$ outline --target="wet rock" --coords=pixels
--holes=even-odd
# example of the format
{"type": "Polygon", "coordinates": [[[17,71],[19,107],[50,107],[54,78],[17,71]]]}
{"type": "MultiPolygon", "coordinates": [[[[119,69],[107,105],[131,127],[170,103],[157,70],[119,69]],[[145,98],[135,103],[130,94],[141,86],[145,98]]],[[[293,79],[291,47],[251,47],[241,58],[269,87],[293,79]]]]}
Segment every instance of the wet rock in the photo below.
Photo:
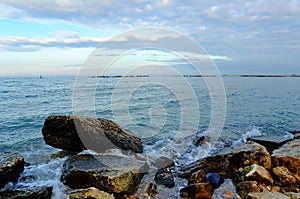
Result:
{"type": "Polygon", "coordinates": [[[160,169],[156,172],[155,176],[155,180],[157,183],[165,186],[171,188],[175,186],[174,179],[173,175],[172,174],[170,169],[168,168],[163,168],[165,169],[160,169]]]}
{"type": "Polygon", "coordinates": [[[283,166],[287,168],[293,175],[295,177],[299,180],[300,180],[300,140],[298,139],[296,139],[292,141],[287,143],[278,149],[273,152],[272,157],[272,161],[274,166],[283,166]]]}
{"type": "Polygon", "coordinates": [[[197,184],[192,184],[185,187],[180,190],[180,194],[181,198],[190,199],[200,198],[203,199],[212,199],[212,195],[214,190],[211,184],[207,183],[195,183],[197,184]]]}
{"type": "Polygon", "coordinates": [[[273,180],[271,174],[263,167],[259,165],[254,164],[246,167],[239,172],[243,173],[242,175],[242,179],[250,180],[251,181],[257,181],[258,183],[265,184],[273,184],[273,180]]]}
{"type": "Polygon", "coordinates": [[[109,155],[101,155],[93,156],[88,154],[86,155],[77,155],[69,157],[64,163],[63,168],[63,173],[61,178],[62,182],[68,186],[73,189],[82,189],[92,187],[96,188],[115,195],[133,194],[140,182],[145,172],[146,162],[139,161],[133,158],[121,157],[109,155]]]}
{"type": "Polygon", "coordinates": [[[274,136],[269,135],[267,136],[251,137],[247,139],[253,141],[262,145],[271,153],[272,152],[276,149],[277,149],[286,143],[292,140],[293,138],[294,137],[277,136],[274,135],[274,136]]]}
{"type": "Polygon", "coordinates": [[[221,185],[222,181],[220,180],[222,180],[220,175],[217,173],[207,173],[206,176],[206,181],[212,184],[213,187],[216,188],[220,185],[221,185]]]}
{"type": "Polygon", "coordinates": [[[93,187],[89,187],[91,188],[83,189],[79,189],[75,190],[70,193],[69,199],[115,199],[115,197],[114,196],[103,191],[101,191],[93,187]]]}
{"type": "Polygon", "coordinates": [[[247,199],[249,198],[248,195],[250,192],[260,192],[260,187],[259,189],[258,185],[256,181],[243,181],[239,183],[238,183],[236,187],[237,192],[243,199],[247,199]]]}
{"type": "Polygon", "coordinates": [[[286,185],[295,184],[297,180],[296,179],[289,171],[286,167],[281,166],[277,166],[279,167],[273,168],[273,172],[279,179],[281,184],[286,185]]]}
{"type": "Polygon", "coordinates": [[[146,192],[149,196],[153,198],[158,194],[157,187],[155,184],[151,183],[149,183],[148,188],[147,186],[146,192]]]}
{"type": "Polygon", "coordinates": [[[46,144],[47,144],[56,148],[72,151],[80,152],[86,149],[92,150],[98,152],[104,152],[108,149],[112,149],[119,148],[126,151],[132,151],[138,153],[143,153],[143,148],[141,139],[123,129],[117,124],[111,120],[96,118],[87,117],[71,116],[60,115],[58,116],[49,116],[45,121],[42,131],[46,144]]]}
{"type": "Polygon", "coordinates": [[[0,198],[3,199],[42,199],[50,199],[52,194],[52,187],[30,187],[32,188],[28,188],[25,190],[8,190],[1,192],[0,193],[0,198]]]}
{"type": "Polygon", "coordinates": [[[290,199],[290,197],[287,197],[287,196],[283,194],[278,192],[273,192],[273,191],[271,192],[267,192],[253,193],[249,193],[248,195],[250,199],[290,199]]]}
{"type": "Polygon", "coordinates": [[[8,182],[13,182],[17,180],[24,169],[24,158],[18,153],[6,152],[2,152],[4,153],[0,153],[0,188],[5,186],[8,182]]]}
{"type": "Polygon", "coordinates": [[[260,165],[267,169],[271,168],[271,157],[265,147],[259,144],[252,142],[246,142],[248,143],[232,146],[224,149],[216,154],[206,157],[195,162],[189,165],[181,167],[180,170],[179,175],[186,178],[190,177],[192,173],[196,172],[201,169],[205,171],[206,173],[210,172],[214,172],[219,173],[222,177],[227,178],[235,178],[235,172],[238,168],[248,166],[254,164],[260,165]]]}
{"type": "Polygon", "coordinates": [[[206,178],[206,176],[205,171],[201,169],[201,170],[198,171],[192,174],[188,181],[188,184],[192,184],[204,182],[206,178]]]}
{"type": "Polygon", "coordinates": [[[217,189],[214,191],[213,195],[213,199],[236,199],[241,197],[236,193],[236,188],[230,179],[225,179],[224,183],[217,189]]]}

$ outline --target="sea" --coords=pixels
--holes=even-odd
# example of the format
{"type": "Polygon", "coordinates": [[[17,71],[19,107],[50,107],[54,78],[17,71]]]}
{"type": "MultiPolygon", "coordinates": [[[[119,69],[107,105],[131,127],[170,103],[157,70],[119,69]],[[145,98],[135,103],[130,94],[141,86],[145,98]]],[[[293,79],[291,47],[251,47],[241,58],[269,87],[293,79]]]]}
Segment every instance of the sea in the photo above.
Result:
{"type": "Polygon", "coordinates": [[[18,152],[24,157],[27,164],[17,183],[8,183],[4,189],[23,189],[36,186],[53,186],[52,198],[56,199],[67,198],[66,192],[67,188],[60,181],[63,163],[66,158],[61,151],[45,144],[41,131],[45,119],[50,115],[78,115],[105,118],[115,121],[128,131],[143,138],[144,148],[144,155],[150,159],[154,159],[161,155],[176,159],[177,164],[187,164],[208,154],[215,149],[228,145],[245,142],[246,137],[266,135],[292,136],[289,131],[300,131],[300,78],[292,77],[252,77],[226,76],[222,77],[223,85],[220,89],[225,95],[225,100],[221,101],[222,110],[226,110],[221,128],[216,145],[196,146],[182,135],[183,130],[189,138],[195,139],[200,135],[206,134],[210,124],[214,118],[212,100],[219,92],[212,91],[203,77],[154,77],[101,78],[64,76],[25,76],[23,77],[0,77],[0,152],[18,152]],[[182,87],[182,81],[189,87],[182,87]],[[158,78],[165,81],[158,82],[158,78]]]}

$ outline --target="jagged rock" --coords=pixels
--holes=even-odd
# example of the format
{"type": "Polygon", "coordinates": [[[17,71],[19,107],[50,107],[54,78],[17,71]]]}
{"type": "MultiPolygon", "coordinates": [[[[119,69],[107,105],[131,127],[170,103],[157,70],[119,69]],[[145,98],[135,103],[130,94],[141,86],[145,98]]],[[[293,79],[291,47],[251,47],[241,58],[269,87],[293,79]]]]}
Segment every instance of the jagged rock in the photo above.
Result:
{"type": "Polygon", "coordinates": [[[103,191],[101,191],[93,187],[89,187],[91,188],[83,189],[79,189],[75,190],[70,193],[69,199],[115,199],[115,197],[114,196],[103,191]]]}
{"type": "Polygon", "coordinates": [[[259,165],[254,164],[246,167],[240,171],[242,174],[242,179],[244,179],[252,181],[257,181],[258,183],[273,184],[273,180],[271,174],[263,167],[259,165]]]}
{"type": "Polygon", "coordinates": [[[0,198],[3,199],[42,199],[50,199],[52,194],[52,187],[30,187],[32,188],[28,188],[25,190],[8,190],[1,192],[0,193],[0,198]]]}
{"type": "Polygon", "coordinates": [[[278,149],[273,152],[272,157],[272,162],[274,166],[283,166],[287,168],[293,175],[295,177],[299,180],[300,180],[300,140],[298,139],[296,139],[292,141],[287,143],[278,149]]]}
{"type": "Polygon", "coordinates": [[[132,151],[138,153],[143,153],[143,148],[141,139],[134,135],[129,133],[123,129],[117,124],[111,120],[105,119],[87,117],[71,116],[59,115],[57,116],[49,116],[45,121],[42,131],[46,144],[47,144],[56,148],[72,151],[80,152],[86,149],[92,150],[98,152],[103,152],[108,149],[112,149],[119,148],[126,151],[132,151]]]}
{"type": "Polygon", "coordinates": [[[188,181],[188,184],[192,184],[204,182],[206,178],[206,176],[205,171],[201,169],[201,170],[198,171],[192,174],[188,181]]]}
{"type": "Polygon", "coordinates": [[[236,193],[236,188],[230,179],[225,179],[224,183],[217,189],[214,191],[212,199],[236,199],[241,197],[236,193]]]}
{"type": "Polygon", "coordinates": [[[170,169],[168,168],[163,168],[165,169],[160,169],[156,172],[155,176],[155,180],[157,183],[165,186],[171,188],[175,186],[174,179],[173,175],[172,174],[170,169]]]}
{"type": "Polygon", "coordinates": [[[253,193],[249,193],[248,195],[250,199],[290,199],[290,198],[283,194],[278,192],[273,192],[273,191],[271,192],[265,192],[253,193]]]}
{"type": "Polygon", "coordinates": [[[109,155],[100,155],[94,156],[88,154],[84,155],[77,155],[71,156],[64,162],[63,167],[63,171],[61,179],[63,183],[67,185],[73,189],[82,189],[92,187],[96,188],[115,195],[133,194],[140,182],[146,170],[146,162],[139,161],[133,158],[121,157],[109,155]]]}
{"type": "Polygon", "coordinates": [[[206,173],[211,172],[216,172],[225,178],[235,178],[235,172],[238,168],[248,166],[254,164],[260,165],[267,169],[271,168],[271,157],[265,147],[259,144],[252,142],[246,142],[248,143],[232,146],[224,149],[216,154],[206,157],[186,166],[181,167],[179,173],[180,177],[186,177],[186,178],[190,177],[192,173],[196,172],[201,169],[205,171],[206,173]]]}
{"type": "Polygon", "coordinates": [[[12,182],[16,181],[24,169],[24,158],[18,153],[6,152],[2,152],[4,153],[0,153],[0,188],[5,186],[8,182],[12,182]]]}
{"type": "Polygon", "coordinates": [[[276,149],[277,149],[286,143],[292,140],[293,139],[292,137],[282,136],[278,136],[274,135],[274,136],[269,135],[267,136],[251,137],[247,139],[253,141],[262,145],[271,153],[272,152],[276,149]]]}
{"type": "Polygon", "coordinates": [[[281,184],[286,185],[295,184],[297,180],[296,179],[289,171],[286,167],[281,166],[277,166],[279,167],[273,168],[273,172],[279,179],[281,184]]]}
{"type": "Polygon", "coordinates": [[[260,190],[256,181],[243,181],[239,183],[238,183],[236,187],[237,192],[243,199],[247,199],[249,198],[248,195],[250,192],[259,192],[260,190]]]}
{"type": "Polygon", "coordinates": [[[211,184],[207,183],[195,183],[197,184],[192,184],[185,187],[180,190],[180,195],[182,198],[189,199],[201,198],[202,199],[211,199],[214,190],[211,184]]]}

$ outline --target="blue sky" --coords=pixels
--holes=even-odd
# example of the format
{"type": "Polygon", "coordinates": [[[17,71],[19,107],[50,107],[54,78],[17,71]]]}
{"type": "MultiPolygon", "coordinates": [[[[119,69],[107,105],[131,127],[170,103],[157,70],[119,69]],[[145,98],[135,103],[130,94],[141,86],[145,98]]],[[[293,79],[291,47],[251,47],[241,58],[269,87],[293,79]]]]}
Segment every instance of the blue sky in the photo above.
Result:
{"type": "MultiPolygon", "coordinates": [[[[54,75],[77,74],[81,66],[98,45],[106,42],[108,38],[129,30],[152,27],[159,28],[164,28],[184,34],[199,43],[209,54],[223,74],[240,73],[300,73],[300,0],[269,0],[233,1],[225,0],[221,1],[195,0],[186,1],[174,0],[132,0],[120,2],[115,0],[91,0],[87,1],[67,0],[45,1],[21,0],[5,0],[0,2],[0,75],[54,75]]],[[[156,62],[164,63],[163,52],[158,60],[157,53],[145,53],[135,53],[136,56],[144,56],[149,55],[148,60],[156,54],[156,62]]],[[[145,42],[145,38],[134,39],[134,42],[145,42]]],[[[129,44],[123,41],[117,41],[124,45],[129,44]]],[[[130,59],[135,59],[131,54],[130,59]]],[[[140,57],[135,58],[140,61],[140,57]]]]}

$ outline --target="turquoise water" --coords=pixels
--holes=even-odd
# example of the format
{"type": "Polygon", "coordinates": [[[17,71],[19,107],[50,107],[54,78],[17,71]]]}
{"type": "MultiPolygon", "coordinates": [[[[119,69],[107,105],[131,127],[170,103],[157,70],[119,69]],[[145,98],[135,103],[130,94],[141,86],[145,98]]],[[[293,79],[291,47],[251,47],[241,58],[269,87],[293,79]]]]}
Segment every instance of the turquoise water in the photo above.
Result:
{"type": "MultiPolygon", "coordinates": [[[[41,131],[45,118],[52,114],[72,114],[74,106],[73,99],[74,77],[27,77],[0,77],[0,93],[1,97],[0,106],[0,151],[19,151],[31,165],[23,175],[32,175],[37,176],[35,181],[30,183],[47,184],[56,184],[57,190],[62,189],[63,185],[59,183],[60,167],[63,160],[52,156],[60,151],[44,144],[41,131]]],[[[181,100],[185,101],[185,115],[187,123],[195,117],[195,107],[188,95],[182,95],[187,97],[178,100],[178,95],[162,85],[156,84],[150,80],[145,84],[137,87],[140,78],[129,78],[128,84],[121,84],[117,93],[115,87],[120,79],[100,79],[86,78],[85,83],[81,89],[94,89],[89,86],[99,80],[95,95],[90,97],[95,100],[94,107],[85,109],[81,114],[113,119],[117,119],[121,126],[144,138],[144,142],[147,146],[145,153],[153,154],[154,146],[161,149],[173,135],[177,132],[182,121],[180,108],[181,100]],[[129,96],[129,101],[123,100],[121,96],[129,96]]],[[[300,78],[261,78],[223,77],[227,100],[226,107],[227,111],[225,123],[221,137],[222,141],[239,139],[245,134],[258,131],[265,134],[275,134],[284,136],[287,131],[300,130],[300,78]]],[[[211,114],[210,96],[205,84],[201,78],[187,78],[186,80],[194,88],[199,105],[200,117],[198,126],[191,129],[195,132],[206,130],[210,122],[211,114]]],[[[174,82],[170,82],[175,86],[181,86],[174,82]]],[[[85,98],[85,93],[83,93],[80,97],[85,98]]]]}

